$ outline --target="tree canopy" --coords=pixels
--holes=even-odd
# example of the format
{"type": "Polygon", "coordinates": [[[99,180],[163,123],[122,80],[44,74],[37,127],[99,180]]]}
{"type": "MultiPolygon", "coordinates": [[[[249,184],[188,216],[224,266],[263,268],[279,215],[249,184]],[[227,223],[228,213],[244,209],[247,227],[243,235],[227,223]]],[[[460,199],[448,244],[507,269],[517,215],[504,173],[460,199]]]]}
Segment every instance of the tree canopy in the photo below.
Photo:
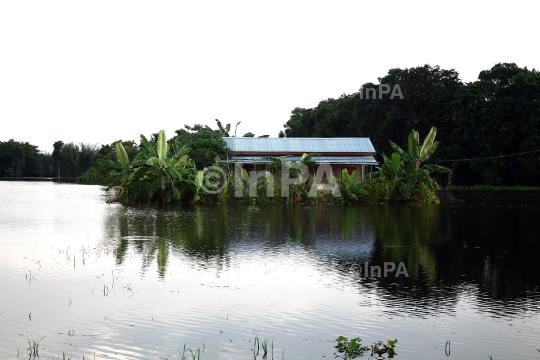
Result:
{"type": "Polygon", "coordinates": [[[377,84],[366,83],[355,93],[321,101],[315,109],[297,108],[292,110],[290,118],[284,125],[286,137],[370,137],[381,161],[383,155],[390,155],[392,151],[388,140],[396,141],[400,146],[408,143],[407,135],[413,129],[426,134],[433,125],[438,129],[439,150],[430,161],[454,168],[454,184],[472,185],[476,184],[497,185],[540,185],[540,152],[492,159],[454,162],[450,160],[485,158],[540,150],[540,76],[537,71],[519,67],[512,63],[498,63],[488,70],[481,71],[476,82],[464,83],[460,80],[458,71],[442,69],[438,66],[426,65],[408,69],[391,69],[377,84]],[[392,88],[398,84],[404,98],[390,98],[390,93],[383,94],[385,86],[392,88]]]}

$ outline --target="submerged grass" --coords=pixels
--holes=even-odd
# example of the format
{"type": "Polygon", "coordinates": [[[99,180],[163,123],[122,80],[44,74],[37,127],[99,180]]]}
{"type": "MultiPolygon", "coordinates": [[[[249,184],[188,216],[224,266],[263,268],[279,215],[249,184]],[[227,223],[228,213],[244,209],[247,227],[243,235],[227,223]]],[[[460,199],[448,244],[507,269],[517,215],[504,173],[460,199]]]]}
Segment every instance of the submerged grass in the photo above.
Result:
{"type": "Polygon", "coordinates": [[[194,352],[191,348],[186,348],[186,344],[184,344],[184,347],[182,352],[180,355],[182,360],[184,360],[188,359],[186,356],[187,351],[189,351],[189,354],[187,355],[191,355],[192,360],[200,360],[201,351],[200,348],[196,348],[198,349],[194,352]]]}
{"type": "MultiPolygon", "coordinates": [[[[56,358],[55,358],[53,354],[53,360],[72,360],[72,357],[66,357],[65,352],[63,352],[62,359],[60,357],[56,358]]],[[[83,354],[82,360],[85,360],[85,356],[83,354]]],[[[95,358],[95,353],[94,355],[94,360],[95,358]]]]}
{"type": "Polygon", "coordinates": [[[29,345],[28,352],[30,358],[39,358],[39,341],[31,340],[33,341],[28,340],[29,345]]]}

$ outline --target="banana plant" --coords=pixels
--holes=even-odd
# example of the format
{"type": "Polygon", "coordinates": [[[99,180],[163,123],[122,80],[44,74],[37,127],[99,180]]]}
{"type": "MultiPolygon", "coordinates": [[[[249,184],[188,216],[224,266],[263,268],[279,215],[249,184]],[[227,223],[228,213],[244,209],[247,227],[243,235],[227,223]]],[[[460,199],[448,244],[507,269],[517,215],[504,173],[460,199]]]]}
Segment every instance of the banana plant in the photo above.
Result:
{"type": "Polygon", "coordinates": [[[411,163],[417,170],[421,165],[421,164],[430,158],[437,148],[439,143],[435,141],[437,129],[433,126],[421,145],[420,142],[419,132],[412,130],[408,138],[408,150],[407,152],[390,140],[390,144],[395,151],[398,152],[405,161],[411,163]]]}
{"type": "MultiPolygon", "coordinates": [[[[219,129],[219,131],[222,137],[230,137],[229,133],[231,129],[231,125],[229,122],[224,128],[222,124],[217,118],[216,121],[219,129]]],[[[234,135],[236,138],[236,133],[238,125],[240,125],[241,121],[239,121],[236,125],[235,130],[235,135],[234,135]]]]}
{"type": "Polygon", "coordinates": [[[366,180],[358,182],[356,181],[357,177],[357,172],[355,169],[350,176],[347,169],[342,169],[342,178],[341,180],[334,178],[336,183],[338,184],[340,193],[343,201],[346,202],[353,200],[358,201],[357,195],[363,194],[364,195],[370,194],[362,188],[370,181],[366,180]]]}
{"type": "Polygon", "coordinates": [[[246,169],[241,168],[240,179],[237,175],[233,179],[234,184],[235,182],[235,187],[240,187],[242,190],[242,196],[249,196],[250,189],[255,189],[255,193],[259,185],[265,182],[268,179],[265,177],[259,177],[256,181],[252,183],[249,175],[246,169]]]}
{"type": "Polygon", "coordinates": [[[102,159],[98,159],[96,163],[112,170],[109,174],[104,183],[108,184],[109,188],[113,186],[121,186],[121,191],[120,195],[126,194],[126,204],[129,204],[129,184],[133,177],[135,168],[143,164],[142,160],[145,155],[144,152],[139,153],[135,159],[130,163],[127,153],[122,143],[120,141],[115,144],[115,153],[117,158],[118,164],[110,160],[102,159]]]}
{"type": "Polygon", "coordinates": [[[404,199],[409,199],[413,193],[421,193],[424,197],[429,197],[428,193],[421,190],[427,189],[433,192],[441,189],[441,187],[431,175],[433,172],[445,173],[449,173],[450,170],[442,166],[430,164],[417,169],[410,164],[404,169],[404,181],[398,184],[399,191],[404,199]]]}
{"type": "Polygon", "coordinates": [[[400,155],[398,152],[394,152],[391,159],[384,155],[383,154],[384,163],[379,167],[375,167],[379,170],[372,172],[367,176],[379,176],[383,177],[388,180],[399,181],[403,174],[403,167],[404,165],[400,155]]]}
{"type": "Polygon", "coordinates": [[[200,192],[205,190],[203,186],[204,174],[204,170],[199,170],[193,181],[196,190],[195,192],[193,200],[194,203],[200,200],[200,192]]]}
{"type": "Polygon", "coordinates": [[[165,131],[161,130],[158,134],[158,139],[155,150],[142,133],[141,140],[147,151],[147,156],[144,160],[145,167],[142,167],[137,177],[147,181],[150,180],[150,197],[156,190],[162,192],[163,201],[169,202],[173,198],[180,199],[181,194],[179,189],[175,185],[176,182],[185,181],[186,176],[192,171],[192,165],[187,154],[190,150],[189,148],[184,148],[175,140],[174,148],[171,152],[168,144],[165,131]]]}
{"type": "Polygon", "coordinates": [[[430,197],[433,193],[441,188],[439,184],[432,178],[431,174],[435,172],[444,173],[450,173],[450,169],[437,165],[421,165],[430,158],[437,148],[439,143],[435,141],[437,129],[433,126],[421,145],[418,131],[412,130],[408,138],[408,152],[404,151],[401,147],[390,141],[392,148],[396,151],[392,156],[392,161],[388,162],[385,156],[385,163],[381,168],[381,175],[387,177],[391,177],[397,180],[397,199],[404,199],[408,200],[414,194],[421,194],[425,197],[430,197]],[[399,167],[397,165],[398,156],[408,163],[407,167],[400,163],[399,167]],[[399,178],[396,176],[399,168],[402,168],[402,174],[399,178]]]}

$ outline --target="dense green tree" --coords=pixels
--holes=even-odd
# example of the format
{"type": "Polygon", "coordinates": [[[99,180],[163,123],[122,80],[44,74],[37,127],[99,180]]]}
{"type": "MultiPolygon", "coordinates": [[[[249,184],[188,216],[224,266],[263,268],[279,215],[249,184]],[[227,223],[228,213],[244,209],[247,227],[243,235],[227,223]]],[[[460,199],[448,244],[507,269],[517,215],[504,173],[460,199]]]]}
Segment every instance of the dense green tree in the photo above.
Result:
{"type": "Polygon", "coordinates": [[[413,129],[426,134],[433,125],[439,129],[440,147],[430,161],[454,168],[454,184],[480,184],[539,185],[540,155],[536,152],[516,157],[457,162],[449,160],[491,157],[540,150],[540,84],[538,72],[512,64],[497,64],[493,68],[481,72],[478,81],[467,84],[462,83],[456,71],[428,65],[407,69],[391,69],[377,84],[367,83],[356,93],[322,101],[313,109],[295,108],[285,126],[286,137],[369,137],[378,153],[378,161],[383,161],[382,155],[390,155],[392,151],[388,140],[393,139],[399,146],[406,146],[408,133],[413,129]],[[390,96],[398,86],[403,98],[390,96]]]}
{"type": "MultiPolygon", "coordinates": [[[[531,151],[540,149],[540,72],[519,67],[512,63],[497,64],[489,70],[481,72],[478,80],[462,88],[457,99],[453,105],[456,130],[454,140],[462,149],[465,158],[485,158],[531,151]]],[[[459,165],[461,171],[468,173],[470,178],[487,185],[539,185],[538,174],[540,173],[539,152],[519,156],[503,157],[467,162],[459,165]]]]}
{"type": "Polygon", "coordinates": [[[187,155],[195,162],[197,169],[201,170],[206,167],[213,165],[218,161],[222,159],[226,159],[230,154],[226,144],[219,131],[216,131],[202,125],[198,124],[192,126],[185,125],[183,129],[176,130],[174,139],[178,141],[182,146],[191,148],[187,155]]]}
{"type": "Polygon", "coordinates": [[[39,152],[37,146],[29,144],[28,142],[19,142],[12,139],[5,142],[0,142],[0,176],[9,177],[15,177],[36,176],[36,168],[39,152]]]}

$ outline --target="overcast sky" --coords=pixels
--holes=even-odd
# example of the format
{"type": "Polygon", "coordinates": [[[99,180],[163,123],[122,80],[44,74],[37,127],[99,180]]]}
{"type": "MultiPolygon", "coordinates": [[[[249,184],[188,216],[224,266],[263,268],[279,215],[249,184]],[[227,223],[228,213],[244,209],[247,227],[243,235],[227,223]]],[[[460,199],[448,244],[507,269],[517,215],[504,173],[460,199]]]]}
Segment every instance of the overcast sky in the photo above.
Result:
{"type": "Polygon", "coordinates": [[[406,68],[427,64],[456,69],[464,81],[474,81],[481,70],[488,69],[498,62],[514,62],[521,66],[540,69],[540,49],[538,45],[540,1],[338,1],[317,2],[313,1],[260,2],[206,1],[7,1],[0,1],[0,141],[11,139],[30,142],[50,152],[56,140],[102,144],[119,140],[138,140],[141,133],[148,134],[165,129],[169,137],[185,124],[203,123],[216,128],[215,118],[225,123],[242,122],[238,131],[239,136],[249,131],[259,135],[277,136],[294,107],[314,107],[323,99],[357,91],[364,82],[375,82],[391,68],[406,68]]]}

